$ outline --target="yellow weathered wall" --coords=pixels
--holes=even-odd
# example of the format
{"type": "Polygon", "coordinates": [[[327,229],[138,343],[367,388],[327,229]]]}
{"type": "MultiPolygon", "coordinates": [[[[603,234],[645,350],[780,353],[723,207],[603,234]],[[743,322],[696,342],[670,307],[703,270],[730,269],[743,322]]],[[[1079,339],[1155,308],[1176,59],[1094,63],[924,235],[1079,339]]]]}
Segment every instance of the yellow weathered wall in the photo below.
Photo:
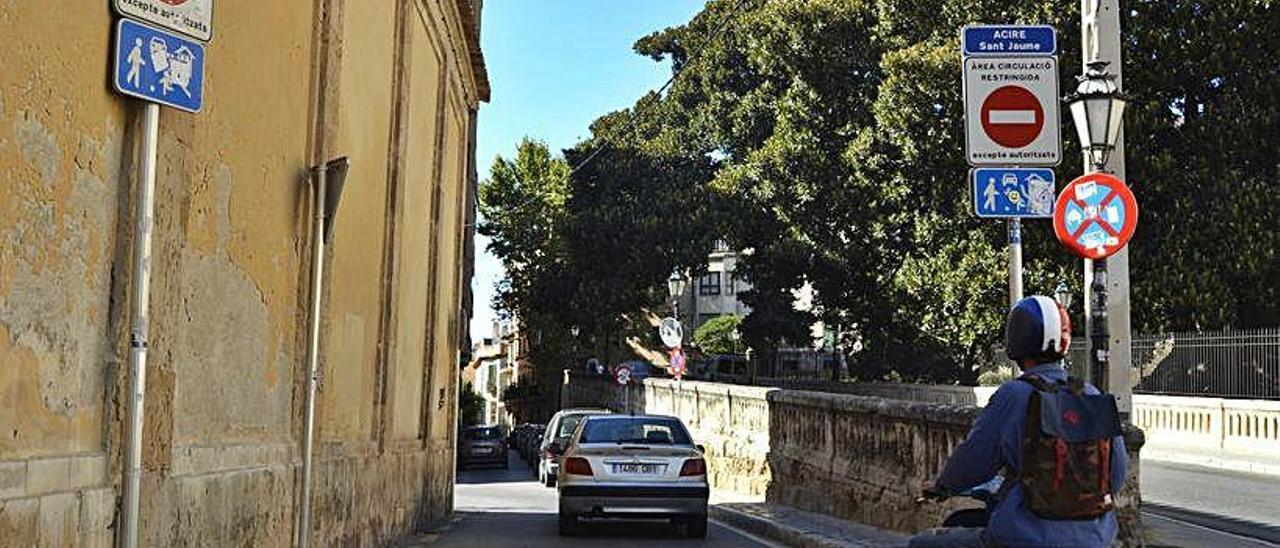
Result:
{"type": "Polygon", "coordinates": [[[437,146],[440,124],[439,97],[442,59],[439,45],[428,35],[426,23],[415,9],[409,26],[409,87],[413,91],[407,99],[405,183],[399,269],[399,308],[394,382],[392,386],[393,416],[393,436],[400,439],[420,438],[427,338],[430,243],[434,237],[432,226],[433,191],[436,180],[436,164],[440,156],[437,146]]]}
{"type": "Polygon", "coordinates": [[[324,355],[325,379],[321,425],[323,439],[350,441],[370,439],[372,430],[374,384],[382,307],[384,240],[386,218],[393,61],[396,22],[393,2],[349,4],[342,14],[342,41],[341,74],[336,95],[339,99],[339,119],[332,149],[352,158],[332,242],[324,355]]]}
{"type": "MultiPolygon", "coordinates": [[[[326,265],[315,479],[313,540],[318,544],[380,544],[451,511],[453,414],[458,339],[462,214],[459,203],[468,190],[467,124],[481,94],[459,0],[273,0],[248,7],[218,0],[207,54],[204,111],[194,115],[162,107],[157,165],[141,527],[144,545],[286,546],[294,543],[305,374],[311,239],[309,165],[343,154],[352,160],[326,265]],[[433,440],[386,443],[420,438],[429,419],[433,440]]],[[[129,359],[128,336],[135,173],[138,167],[140,102],[114,94],[108,80],[115,17],[102,0],[0,2],[0,225],[0,546],[110,545],[119,501],[129,359]]]]}
{"type": "Polygon", "coordinates": [[[0,40],[6,51],[0,76],[0,460],[103,450],[104,382],[113,354],[109,339],[111,266],[116,249],[117,204],[127,191],[121,180],[123,131],[128,123],[125,104],[102,89],[108,69],[104,46],[111,40],[107,4],[99,2],[69,3],[13,2],[0,4],[0,40]]]}

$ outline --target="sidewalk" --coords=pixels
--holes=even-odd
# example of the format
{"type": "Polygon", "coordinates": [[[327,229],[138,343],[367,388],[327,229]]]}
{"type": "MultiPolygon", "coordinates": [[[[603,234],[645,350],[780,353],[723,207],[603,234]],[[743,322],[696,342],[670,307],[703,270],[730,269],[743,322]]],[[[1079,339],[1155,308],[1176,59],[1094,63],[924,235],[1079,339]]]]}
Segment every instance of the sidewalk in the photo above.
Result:
{"type": "Polygon", "coordinates": [[[1280,457],[1269,458],[1263,455],[1242,455],[1216,450],[1203,449],[1192,447],[1173,447],[1149,443],[1142,448],[1142,459],[1200,466],[1209,468],[1275,476],[1280,476],[1280,457]]]}
{"type": "Polygon", "coordinates": [[[833,548],[838,547],[871,548],[900,547],[906,545],[906,535],[785,506],[760,502],[717,502],[710,507],[710,517],[720,522],[770,540],[789,546],[807,548],[833,548]]]}

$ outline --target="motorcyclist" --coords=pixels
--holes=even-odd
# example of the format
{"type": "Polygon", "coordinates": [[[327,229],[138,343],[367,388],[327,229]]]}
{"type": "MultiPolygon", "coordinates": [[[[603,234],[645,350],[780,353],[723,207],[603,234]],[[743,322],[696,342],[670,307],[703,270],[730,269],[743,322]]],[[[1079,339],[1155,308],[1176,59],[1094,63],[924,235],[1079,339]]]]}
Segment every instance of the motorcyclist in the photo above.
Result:
{"type": "MultiPolygon", "coordinates": [[[[1027,382],[1013,380],[1001,385],[984,408],[966,439],[955,448],[936,480],[925,488],[925,497],[939,498],[985,483],[1003,469],[1007,478],[986,528],[951,528],[933,529],[914,536],[910,541],[911,547],[1102,547],[1111,545],[1119,530],[1113,510],[1095,518],[1066,520],[1040,518],[1027,507],[1023,487],[1017,479],[1022,468],[1022,445],[1029,401],[1038,388],[1027,382]]],[[[1046,383],[1065,383],[1069,377],[1062,363],[1070,342],[1070,319],[1065,309],[1048,297],[1032,296],[1020,300],[1009,313],[1006,324],[1006,344],[1008,357],[1015,361],[1025,376],[1033,376],[1046,383]]],[[[1117,436],[1110,441],[1110,485],[1112,493],[1118,492],[1124,480],[1129,464],[1122,436],[1117,436]]],[[[1084,395],[1095,395],[1099,393],[1093,386],[1084,385],[1084,395]]]]}

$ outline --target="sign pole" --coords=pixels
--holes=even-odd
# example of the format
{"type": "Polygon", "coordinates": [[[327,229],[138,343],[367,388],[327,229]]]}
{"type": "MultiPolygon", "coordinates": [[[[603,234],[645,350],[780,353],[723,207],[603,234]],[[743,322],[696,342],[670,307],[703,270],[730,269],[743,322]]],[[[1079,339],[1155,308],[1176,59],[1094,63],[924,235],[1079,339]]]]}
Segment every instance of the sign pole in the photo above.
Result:
{"type": "Polygon", "coordinates": [[[1010,309],[1023,297],[1023,284],[1022,251],[1021,220],[1017,218],[1011,218],[1008,222],[1009,278],[1009,289],[1010,309]]]}
{"type": "MultiPolygon", "coordinates": [[[[1131,349],[1129,252],[1126,246],[1105,260],[1101,285],[1093,283],[1094,271],[1086,260],[1086,292],[1096,285],[1106,293],[1098,304],[1106,310],[1104,314],[1087,316],[1087,321],[1105,321],[1108,345],[1099,349],[1107,352],[1106,368],[1093,381],[1115,397],[1122,420],[1128,422],[1132,407],[1131,349]]],[[[1115,78],[1118,93],[1123,91],[1119,0],[1081,0],[1082,34],[1082,58],[1085,63],[1095,59],[1109,62],[1108,68],[1115,78]]],[[[1123,127],[1103,170],[1124,181],[1125,175],[1124,132],[1123,127]]],[[[1086,154],[1086,172],[1095,172],[1086,154]]],[[[1091,361],[1096,352],[1090,348],[1091,361]]],[[[1086,303],[1092,303],[1093,298],[1086,298],[1086,303]]]]}
{"type": "Polygon", "coordinates": [[[149,294],[155,182],[158,135],[159,105],[149,102],[144,105],[142,123],[142,142],[135,217],[136,227],[133,255],[133,278],[131,296],[130,367],[130,397],[128,402],[121,529],[121,547],[134,548],[138,545],[138,518],[140,495],[141,460],[149,326],[149,294]]]}

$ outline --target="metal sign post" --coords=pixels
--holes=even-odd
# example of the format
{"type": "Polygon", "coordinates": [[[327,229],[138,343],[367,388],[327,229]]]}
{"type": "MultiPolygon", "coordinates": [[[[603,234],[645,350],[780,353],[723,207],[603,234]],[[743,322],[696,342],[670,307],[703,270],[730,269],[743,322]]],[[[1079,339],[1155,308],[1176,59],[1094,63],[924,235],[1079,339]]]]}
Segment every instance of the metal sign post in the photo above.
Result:
{"type": "Polygon", "coordinates": [[[121,528],[121,545],[130,548],[138,546],[138,516],[140,496],[141,459],[149,327],[149,291],[151,268],[151,245],[154,222],[153,216],[159,117],[159,104],[147,103],[143,108],[142,131],[142,145],[140,153],[140,170],[137,190],[135,219],[136,227],[132,271],[130,349],[130,396],[128,401],[121,528]]]}
{"type": "Polygon", "coordinates": [[[1109,174],[1096,172],[1081,176],[1065,186],[1056,203],[1053,220],[1056,237],[1074,254],[1085,259],[1086,287],[1088,294],[1085,305],[1089,346],[1089,366],[1086,374],[1087,380],[1114,394],[1121,409],[1131,404],[1128,392],[1117,390],[1110,376],[1110,330],[1108,324],[1107,258],[1123,250],[1135,232],[1139,213],[1136,198],[1124,182],[1109,174]]]}
{"type": "MultiPolygon", "coordinates": [[[[195,113],[202,108],[205,56],[204,47],[198,43],[123,17],[117,24],[111,80],[116,92],[147,101],[143,108],[139,175],[136,196],[136,226],[132,268],[129,386],[123,469],[123,493],[120,514],[120,545],[126,548],[137,547],[139,534],[140,483],[142,472],[142,439],[144,430],[146,379],[149,338],[149,290],[151,270],[151,244],[154,226],[154,201],[160,104],[195,113]]],[[[123,14],[133,14],[132,8],[144,8],[150,3],[143,0],[121,0],[116,4],[123,14]]],[[[170,6],[209,4],[209,0],[167,0],[170,6]]]]}

